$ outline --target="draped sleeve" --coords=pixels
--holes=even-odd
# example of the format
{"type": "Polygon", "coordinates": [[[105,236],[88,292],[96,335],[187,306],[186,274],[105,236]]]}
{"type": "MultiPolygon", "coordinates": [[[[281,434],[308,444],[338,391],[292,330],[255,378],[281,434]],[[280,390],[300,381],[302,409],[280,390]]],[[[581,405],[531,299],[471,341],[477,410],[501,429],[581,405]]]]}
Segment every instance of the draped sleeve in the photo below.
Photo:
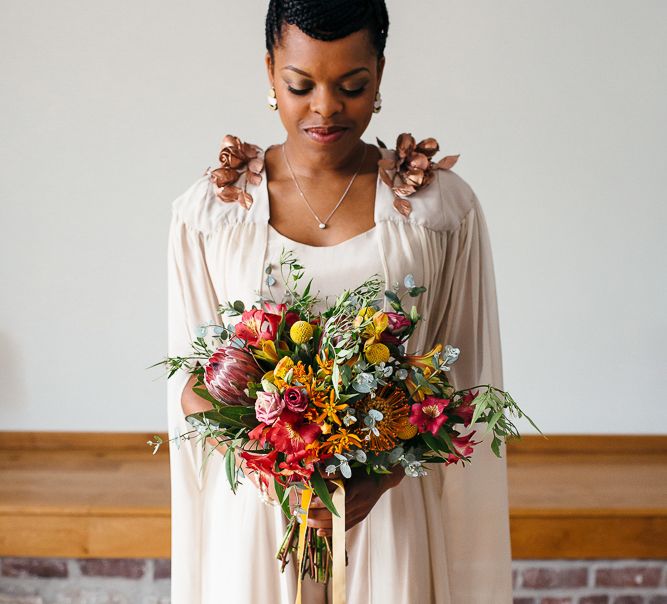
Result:
{"type": "Polygon", "coordinates": [[[446,233],[447,243],[446,248],[453,257],[445,262],[444,278],[448,291],[439,341],[449,343],[461,349],[460,359],[453,364],[449,376],[452,383],[458,390],[488,382],[503,389],[502,355],[494,268],[488,228],[482,208],[476,195],[472,193],[469,209],[457,227],[446,233]]]}
{"type": "MultiPolygon", "coordinates": [[[[472,439],[483,442],[475,447],[470,463],[445,466],[441,498],[448,550],[447,563],[452,602],[512,604],[512,578],[506,455],[504,442],[500,447],[501,459],[490,450],[491,434],[484,435],[484,424],[477,423],[461,433],[466,434],[472,429],[477,430],[472,439]]],[[[470,188],[464,210],[459,209],[460,221],[445,233],[447,254],[442,270],[444,312],[436,341],[461,348],[459,359],[453,364],[449,377],[456,390],[489,383],[503,389],[501,346],[494,268],[488,229],[483,210],[475,193],[470,188]]]]}
{"type": "MultiPolygon", "coordinates": [[[[206,179],[201,178],[173,202],[168,237],[167,261],[168,357],[187,356],[192,353],[191,342],[195,339],[197,326],[215,319],[218,302],[207,262],[206,241],[209,235],[200,228],[195,217],[209,193],[206,179]]],[[[204,500],[204,476],[200,470],[202,460],[201,445],[194,440],[170,444],[170,458],[172,509],[172,565],[179,571],[173,576],[172,598],[174,602],[199,602],[201,550],[201,519],[204,500]]],[[[190,375],[185,370],[177,372],[167,380],[169,437],[191,430],[181,406],[181,396],[190,375]]]]}

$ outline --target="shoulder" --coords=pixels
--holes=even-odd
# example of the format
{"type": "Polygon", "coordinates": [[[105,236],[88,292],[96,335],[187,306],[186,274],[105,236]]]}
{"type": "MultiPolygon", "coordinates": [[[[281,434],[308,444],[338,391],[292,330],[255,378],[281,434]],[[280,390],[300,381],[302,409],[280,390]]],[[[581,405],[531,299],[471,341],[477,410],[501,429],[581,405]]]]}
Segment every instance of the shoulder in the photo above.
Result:
{"type": "Polygon", "coordinates": [[[472,186],[451,168],[458,162],[459,155],[445,155],[436,161],[435,157],[441,149],[435,137],[426,138],[417,143],[411,133],[405,131],[397,137],[396,148],[389,151],[379,138],[377,143],[384,148],[383,157],[379,162],[380,174],[384,182],[391,188],[393,195],[393,210],[405,220],[423,225],[433,230],[448,231],[457,227],[474,206],[476,198],[472,186]]]}
{"type": "Polygon", "coordinates": [[[223,138],[217,160],[217,165],[208,167],[195,181],[172,202],[172,215],[186,223],[192,228],[205,232],[211,232],[226,222],[239,222],[244,220],[254,201],[252,193],[248,189],[248,184],[257,185],[261,182],[264,165],[264,150],[259,146],[242,140],[236,136],[228,134],[223,138]]]}

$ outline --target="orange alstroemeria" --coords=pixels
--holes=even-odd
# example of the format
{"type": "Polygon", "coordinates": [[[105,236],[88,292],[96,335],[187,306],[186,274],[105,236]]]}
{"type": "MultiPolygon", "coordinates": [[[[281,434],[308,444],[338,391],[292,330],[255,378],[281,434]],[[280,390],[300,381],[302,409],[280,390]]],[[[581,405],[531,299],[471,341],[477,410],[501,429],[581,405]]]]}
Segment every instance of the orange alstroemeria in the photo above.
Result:
{"type": "MultiPolygon", "coordinates": [[[[443,346],[439,343],[428,352],[420,355],[405,355],[405,359],[407,363],[420,369],[427,381],[438,366],[434,359],[435,355],[442,351],[443,346]]],[[[419,386],[412,378],[410,373],[405,381],[405,385],[413,399],[417,402],[423,401],[426,396],[434,394],[435,390],[429,388],[424,386],[419,386]]]]}
{"type": "Polygon", "coordinates": [[[422,369],[426,377],[431,374],[433,369],[437,369],[438,366],[434,360],[435,355],[440,353],[444,347],[439,343],[428,352],[420,355],[404,355],[404,360],[411,365],[422,369]]]}
{"type": "Polygon", "coordinates": [[[258,343],[260,347],[253,347],[253,355],[257,358],[266,360],[275,363],[277,363],[279,359],[278,353],[275,344],[274,340],[260,340],[258,343]]]}
{"type": "Polygon", "coordinates": [[[376,342],[379,342],[382,332],[386,330],[389,324],[389,320],[387,314],[381,310],[377,310],[372,307],[364,307],[359,312],[354,322],[354,326],[357,327],[369,319],[372,321],[366,325],[362,333],[362,338],[365,340],[364,345],[364,349],[376,342]]]}

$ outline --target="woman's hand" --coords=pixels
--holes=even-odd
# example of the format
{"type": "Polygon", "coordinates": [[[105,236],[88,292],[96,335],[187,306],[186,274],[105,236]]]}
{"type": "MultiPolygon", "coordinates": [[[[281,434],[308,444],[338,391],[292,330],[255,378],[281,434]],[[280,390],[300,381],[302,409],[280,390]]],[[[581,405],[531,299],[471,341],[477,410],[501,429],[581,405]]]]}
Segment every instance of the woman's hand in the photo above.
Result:
{"type": "MultiPolygon", "coordinates": [[[[398,485],[405,475],[403,467],[397,465],[390,474],[377,475],[381,478],[378,483],[376,476],[361,473],[355,474],[349,479],[345,481],[345,530],[348,530],[363,520],[368,515],[383,493],[389,489],[398,485]]],[[[320,498],[314,495],[309,510],[307,525],[318,529],[317,536],[330,536],[332,532],[332,514],[324,505],[320,498]]]]}

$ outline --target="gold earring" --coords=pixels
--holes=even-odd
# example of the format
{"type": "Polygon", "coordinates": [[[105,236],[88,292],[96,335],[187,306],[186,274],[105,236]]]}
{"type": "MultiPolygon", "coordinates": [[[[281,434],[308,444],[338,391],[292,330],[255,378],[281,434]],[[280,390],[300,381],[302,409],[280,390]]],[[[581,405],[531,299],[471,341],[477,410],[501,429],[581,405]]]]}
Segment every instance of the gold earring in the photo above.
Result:
{"type": "Polygon", "coordinates": [[[268,106],[274,111],[278,109],[278,105],[276,95],[275,89],[272,85],[271,87],[267,98],[268,102],[268,106]]]}
{"type": "Polygon", "coordinates": [[[379,113],[381,109],[382,103],[382,99],[379,89],[376,93],[373,109],[374,114],[375,113],[379,113]]]}

